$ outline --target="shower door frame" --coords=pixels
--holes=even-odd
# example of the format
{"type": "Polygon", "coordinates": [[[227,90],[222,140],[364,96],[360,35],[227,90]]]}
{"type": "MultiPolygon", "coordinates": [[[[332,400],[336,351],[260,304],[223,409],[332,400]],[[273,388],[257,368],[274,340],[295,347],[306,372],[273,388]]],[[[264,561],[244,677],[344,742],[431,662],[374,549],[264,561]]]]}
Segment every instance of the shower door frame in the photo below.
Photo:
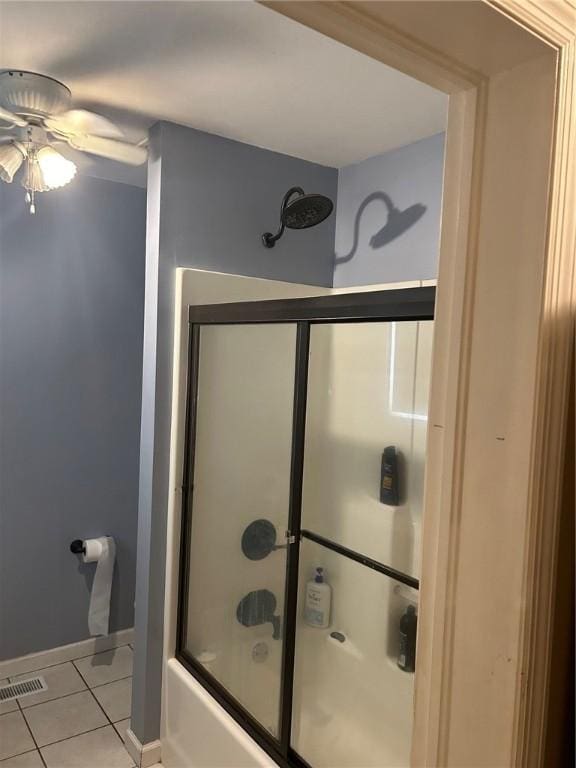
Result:
{"type": "Polygon", "coordinates": [[[302,528],[301,521],[309,358],[310,328],[315,324],[378,322],[382,323],[430,321],[434,319],[436,288],[432,286],[303,298],[254,301],[188,306],[189,336],[185,434],[176,639],[175,657],[188,671],[277,763],[288,768],[305,768],[309,765],[291,746],[292,715],[298,592],[300,541],[306,538],[415,589],[419,589],[419,581],[415,578],[302,528]],[[203,326],[294,324],[296,333],[288,521],[288,542],[286,559],[279,711],[279,734],[277,739],[215,678],[186,650],[190,569],[190,557],[199,363],[200,331],[203,326]]]}

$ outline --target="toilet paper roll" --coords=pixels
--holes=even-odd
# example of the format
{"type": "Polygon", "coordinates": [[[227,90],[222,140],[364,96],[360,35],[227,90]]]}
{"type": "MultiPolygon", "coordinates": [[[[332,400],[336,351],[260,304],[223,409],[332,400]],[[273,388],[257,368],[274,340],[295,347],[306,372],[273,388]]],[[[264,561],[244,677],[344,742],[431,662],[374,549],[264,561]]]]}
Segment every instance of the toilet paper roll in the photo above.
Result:
{"type": "Polygon", "coordinates": [[[111,591],[116,549],[114,539],[110,537],[101,537],[96,539],[89,539],[84,541],[85,551],[83,555],[83,562],[88,563],[97,562],[91,593],[88,616],[89,631],[91,636],[109,635],[109,622],[111,591]]]}
{"type": "Polygon", "coordinates": [[[104,542],[107,537],[104,537],[96,539],[88,539],[83,542],[84,550],[82,557],[84,563],[88,563],[97,562],[102,555],[104,548],[104,542]]]}

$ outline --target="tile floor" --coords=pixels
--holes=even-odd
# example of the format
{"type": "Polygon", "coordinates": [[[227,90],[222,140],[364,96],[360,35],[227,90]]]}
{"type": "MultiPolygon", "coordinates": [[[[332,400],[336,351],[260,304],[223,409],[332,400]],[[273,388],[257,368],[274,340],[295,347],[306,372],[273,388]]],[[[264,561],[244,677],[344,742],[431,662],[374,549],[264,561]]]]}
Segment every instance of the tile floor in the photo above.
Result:
{"type": "Polygon", "coordinates": [[[113,650],[3,680],[0,684],[38,676],[44,677],[48,690],[0,705],[0,768],[131,768],[135,765],[124,746],[124,735],[129,724],[132,676],[132,649],[127,645],[113,650]]]}

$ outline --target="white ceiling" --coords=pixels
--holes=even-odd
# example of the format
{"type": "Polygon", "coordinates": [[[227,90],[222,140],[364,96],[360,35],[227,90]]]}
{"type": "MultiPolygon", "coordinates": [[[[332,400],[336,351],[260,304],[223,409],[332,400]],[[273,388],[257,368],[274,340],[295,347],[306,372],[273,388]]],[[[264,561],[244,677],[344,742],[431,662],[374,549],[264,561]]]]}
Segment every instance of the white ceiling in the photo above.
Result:
{"type": "Polygon", "coordinates": [[[141,138],[150,124],[161,118],[330,166],[340,167],[445,130],[447,96],[254,2],[205,0],[200,2],[0,2],[0,68],[18,68],[40,72],[62,80],[71,88],[75,106],[88,106],[118,121],[131,139],[141,138]]]}

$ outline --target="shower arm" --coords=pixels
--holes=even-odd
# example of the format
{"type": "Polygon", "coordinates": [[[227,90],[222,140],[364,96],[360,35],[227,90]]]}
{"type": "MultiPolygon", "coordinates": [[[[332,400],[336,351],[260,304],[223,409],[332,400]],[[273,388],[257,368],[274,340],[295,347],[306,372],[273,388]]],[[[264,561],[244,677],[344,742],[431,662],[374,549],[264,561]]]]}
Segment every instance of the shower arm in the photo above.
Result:
{"type": "Polygon", "coordinates": [[[274,234],[267,232],[262,235],[263,244],[268,248],[272,248],[280,237],[283,235],[285,227],[283,219],[283,213],[291,197],[296,193],[300,196],[305,195],[304,190],[300,187],[296,186],[290,188],[285,195],[282,202],[280,212],[280,226],[276,234],[274,234]]]}

